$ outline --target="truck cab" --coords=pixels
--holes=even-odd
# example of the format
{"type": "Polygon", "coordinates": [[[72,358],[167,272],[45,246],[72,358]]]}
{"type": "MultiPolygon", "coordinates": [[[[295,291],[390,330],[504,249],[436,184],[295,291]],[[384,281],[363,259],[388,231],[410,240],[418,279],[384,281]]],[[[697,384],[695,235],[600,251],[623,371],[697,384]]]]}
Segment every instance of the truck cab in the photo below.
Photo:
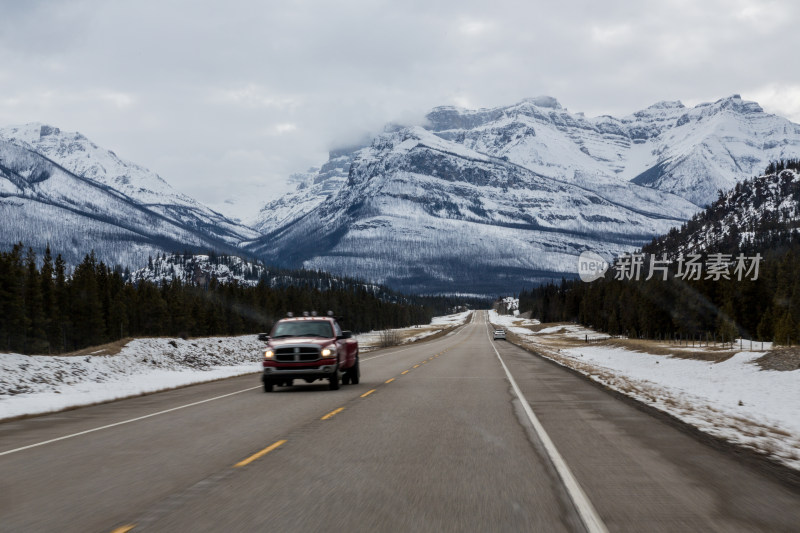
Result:
{"type": "Polygon", "coordinates": [[[351,332],[343,330],[335,318],[327,317],[305,316],[285,318],[276,322],[269,335],[258,336],[267,343],[264,352],[262,380],[265,392],[272,392],[275,386],[292,386],[295,379],[301,379],[309,383],[319,380],[328,380],[330,390],[340,389],[340,384],[359,384],[360,374],[358,343],[352,336],[351,332]]]}

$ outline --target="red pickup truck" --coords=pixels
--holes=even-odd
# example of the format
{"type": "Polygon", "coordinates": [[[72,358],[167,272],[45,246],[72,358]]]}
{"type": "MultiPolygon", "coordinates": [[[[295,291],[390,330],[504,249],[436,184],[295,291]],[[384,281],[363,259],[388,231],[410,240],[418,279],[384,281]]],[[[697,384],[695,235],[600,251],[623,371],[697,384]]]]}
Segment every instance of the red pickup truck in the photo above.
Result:
{"type": "Polygon", "coordinates": [[[358,344],[357,340],[352,338],[351,332],[342,330],[334,317],[295,317],[282,319],[277,322],[269,335],[258,336],[267,342],[264,355],[262,380],[265,392],[272,392],[275,386],[292,386],[294,379],[304,379],[308,384],[320,379],[328,379],[330,390],[338,390],[341,384],[358,384],[360,379],[358,344]]]}

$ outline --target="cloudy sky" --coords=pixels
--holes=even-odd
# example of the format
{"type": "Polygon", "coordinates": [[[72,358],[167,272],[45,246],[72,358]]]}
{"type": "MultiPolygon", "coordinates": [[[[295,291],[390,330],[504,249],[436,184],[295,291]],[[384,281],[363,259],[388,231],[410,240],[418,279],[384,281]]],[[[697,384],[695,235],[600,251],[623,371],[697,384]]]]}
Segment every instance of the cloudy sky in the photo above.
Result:
{"type": "Polygon", "coordinates": [[[286,176],[324,162],[328,149],[350,142],[390,121],[416,122],[433,106],[452,104],[473,108],[510,104],[529,96],[552,95],[573,113],[625,115],[661,100],[681,100],[688,106],[738,93],[771,111],[800,123],[800,66],[795,38],[800,5],[796,0],[662,0],[655,2],[612,0],[515,1],[285,1],[73,1],[4,2],[0,19],[0,126],[39,121],[82,133],[98,144],[159,173],[174,187],[227,214],[247,219],[266,201],[287,190],[286,176]]]}

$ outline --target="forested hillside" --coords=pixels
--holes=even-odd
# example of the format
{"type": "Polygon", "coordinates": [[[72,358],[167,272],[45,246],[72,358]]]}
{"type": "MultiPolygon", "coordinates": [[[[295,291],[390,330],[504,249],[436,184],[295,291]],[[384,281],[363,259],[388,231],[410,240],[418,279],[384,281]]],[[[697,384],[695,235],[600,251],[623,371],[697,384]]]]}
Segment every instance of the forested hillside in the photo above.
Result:
{"type": "MultiPolygon", "coordinates": [[[[126,337],[170,335],[180,336],[232,335],[268,331],[273,321],[291,312],[331,310],[343,317],[343,326],[356,331],[362,331],[427,323],[435,313],[443,314],[460,301],[452,298],[411,299],[352,280],[341,280],[337,283],[319,283],[319,277],[307,272],[281,271],[293,281],[275,285],[268,276],[253,284],[241,283],[237,278],[224,283],[212,276],[201,284],[184,281],[178,278],[157,282],[141,279],[128,282],[126,272],[99,262],[92,252],[68,275],[66,264],[60,255],[53,257],[49,249],[40,261],[33,252],[19,243],[9,251],[0,253],[0,350],[24,353],[61,353],[126,337]]],[[[229,262],[223,258],[216,260],[220,263],[229,262]]]]}
{"type": "Polygon", "coordinates": [[[571,279],[523,291],[520,296],[521,310],[532,310],[534,316],[544,321],[577,321],[609,333],[654,338],[670,337],[731,339],[740,336],[787,344],[800,342],[800,199],[800,161],[790,160],[770,164],[766,175],[744,181],[727,193],[720,193],[718,200],[678,229],[656,239],[642,249],[643,260],[640,279],[622,279],[619,260],[600,280],[591,283],[571,279]],[[667,281],[657,269],[651,279],[647,280],[653,260],[668,266],[667,281]],[[690,259],[706,268],[697,275],[687,275],[690,259]],[[718,268],[708,270],[719,259],[718,268]]]}

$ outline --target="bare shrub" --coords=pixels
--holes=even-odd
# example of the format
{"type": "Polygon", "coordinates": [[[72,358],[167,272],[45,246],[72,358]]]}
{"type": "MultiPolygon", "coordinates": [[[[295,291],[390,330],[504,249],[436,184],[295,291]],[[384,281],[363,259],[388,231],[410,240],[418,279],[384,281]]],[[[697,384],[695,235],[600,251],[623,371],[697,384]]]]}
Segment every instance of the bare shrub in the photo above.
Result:
{"type": "Polygon", "coordinates": [[[401,342],[398,332],[394,330],[389,329],[380,331],[379,342],[379,346],[383,348],[386,347],[398,346],[401,342]]]}

